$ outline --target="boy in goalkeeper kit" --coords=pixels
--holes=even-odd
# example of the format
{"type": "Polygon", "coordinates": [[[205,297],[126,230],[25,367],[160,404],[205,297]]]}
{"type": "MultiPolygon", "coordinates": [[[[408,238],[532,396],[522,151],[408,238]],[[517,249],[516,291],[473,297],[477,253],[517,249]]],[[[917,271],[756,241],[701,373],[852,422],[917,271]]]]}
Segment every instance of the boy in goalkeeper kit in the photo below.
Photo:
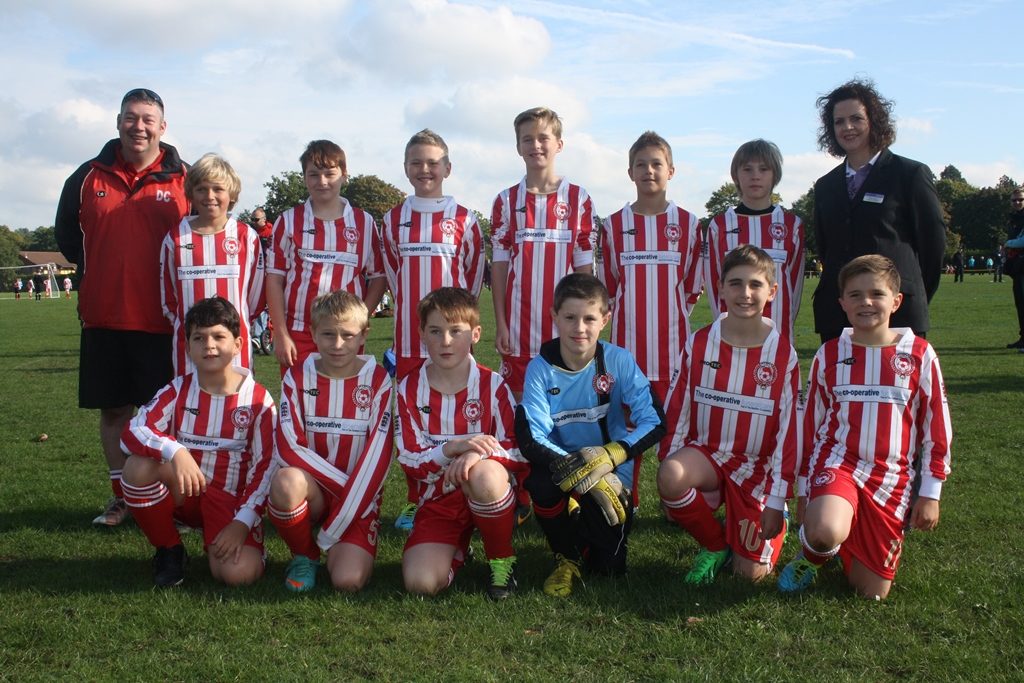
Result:
{"type": "Polygon", "coordinates": [[[563,277],[555,289],[551,313],[559,336],[542,344],[539,355],[527,365],[522,400],[516,411],[516,435],[522,455],[533,465],[525,484],[533,500],[535,514],[557,562],[544,584],[545,594],[563,598],[571,593],[573,580],[581,577],[581,565],[597,574],[622,575],[626,570],[627,539],[633,515],[629,492],[634,485],[632,459],[657,443],[664,433],[664,416],[648,381],[628,351],[598,339],[610,319],[608,291],[595,276],[576,272],[563,277]],[[579,512],[570,517],[569,497],[579,500],[579,512]],[[627,415],[633,430],[627,430],[627,415]]]}

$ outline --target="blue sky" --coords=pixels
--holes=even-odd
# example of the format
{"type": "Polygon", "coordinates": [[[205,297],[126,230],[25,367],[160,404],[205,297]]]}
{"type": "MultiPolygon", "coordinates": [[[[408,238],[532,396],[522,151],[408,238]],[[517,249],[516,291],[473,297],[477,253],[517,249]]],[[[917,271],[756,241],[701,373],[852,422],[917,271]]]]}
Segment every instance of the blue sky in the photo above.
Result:
{"type": "Polygon", "coordinates": [[[38,2],[8,0],[0,6],[0,67],[6,86],[0,94],[0,223],[16,228],[51,224],[63,179],[112,137],[119,98],[129,88],[144,86],[158,91],[167,103],[168,140],[190,161],[211,150],[227,157],[243,179],[240,209],[260,203],[269,176],[297,168],[297,159],[308,140],[327,136],[347,149],[351,173],[373,173],[407,191],[401,156],[409,135],[429,126],[447,138],[455,168],[444,189],[465,204],[489,215],[493,195],[522,177],[511,124],[516,112],[535,105],[549,105],[563,116],[565,147],[558,169],[590,190],[598,213],[606,216],[634,197],[626,172],[628,146],[645,129],[657,130],[673,144],[677,171],[669,197],[701,216],[710,193],[727,180],[732,152],[745,140],[764,136],[780,145],[786,160],[780,192],[788,205],[838,161],[816,151],[816,97],[852,77],[870,77],[895,104],[899,135],[893,151],[928,163],[936,173],[952,162],[977,186],[993,185],[1003,173],[1024,182],[1024,163],[1014,121],[1024,105],[1022,42],[1024,5],[1010,1],[937,2],[876,0],[741,2],[592,2],[401,0],[291,0],[287,9],[277,0],[181,0],[153,3],[130,0],[38,2]]]}

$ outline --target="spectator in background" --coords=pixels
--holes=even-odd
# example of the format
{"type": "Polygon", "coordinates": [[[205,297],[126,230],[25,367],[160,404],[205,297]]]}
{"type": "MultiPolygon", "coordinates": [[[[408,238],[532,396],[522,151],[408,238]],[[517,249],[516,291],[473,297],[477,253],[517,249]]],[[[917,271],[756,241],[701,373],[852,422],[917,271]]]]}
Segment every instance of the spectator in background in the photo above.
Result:
{"type": "Polygon", "coordinates": [[[964,260],[964,248],[961,246],[954,255],[952,261],[954,272],[954,282],[963,282],[964,270],[965,265],[964,260]]]}
{"type": "Polygon", "coordinates": [[[1024,353],[1024,188],[1018,188],[1011,194],[1011,204],[1012,210],[1008,220],[1010,224],[1007,232],[1011,237],[1004,246],[1004,252],[1006,260],[1004,264],[1004,271],[1010,276],[1012,283],[1014,303],[1018,321],[1019,335],[1017,341],[1005,345],[1009,349],[1016,349],[1024,353]]]}

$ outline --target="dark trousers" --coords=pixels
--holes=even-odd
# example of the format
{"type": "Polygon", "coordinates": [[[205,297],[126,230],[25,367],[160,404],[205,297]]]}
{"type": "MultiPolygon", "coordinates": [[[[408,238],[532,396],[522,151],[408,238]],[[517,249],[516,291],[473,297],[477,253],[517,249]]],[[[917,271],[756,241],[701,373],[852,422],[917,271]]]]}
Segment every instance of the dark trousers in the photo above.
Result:
{"type": "Polygon", "coordinates": [[[1011,278],[1015,308],[1016,308],[1020,338],[1024,340],[1024,275],[1018,275],[1011,278]]]}

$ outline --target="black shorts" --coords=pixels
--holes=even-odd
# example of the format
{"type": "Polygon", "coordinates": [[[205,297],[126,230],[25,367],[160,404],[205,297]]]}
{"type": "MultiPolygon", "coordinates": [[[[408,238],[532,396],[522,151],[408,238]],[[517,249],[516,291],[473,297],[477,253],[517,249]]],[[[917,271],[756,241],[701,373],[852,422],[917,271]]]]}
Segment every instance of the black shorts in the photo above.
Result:
{"type": "Polygon", "coordinates": [[[160,388],[169,383],[173,377],[172,350],[172,335],[98,328],[83,328],[81,336],[79,379],[79,407],[90,409],[111,409],[128,405],[141,406],[150,400],[160,388]]]}

